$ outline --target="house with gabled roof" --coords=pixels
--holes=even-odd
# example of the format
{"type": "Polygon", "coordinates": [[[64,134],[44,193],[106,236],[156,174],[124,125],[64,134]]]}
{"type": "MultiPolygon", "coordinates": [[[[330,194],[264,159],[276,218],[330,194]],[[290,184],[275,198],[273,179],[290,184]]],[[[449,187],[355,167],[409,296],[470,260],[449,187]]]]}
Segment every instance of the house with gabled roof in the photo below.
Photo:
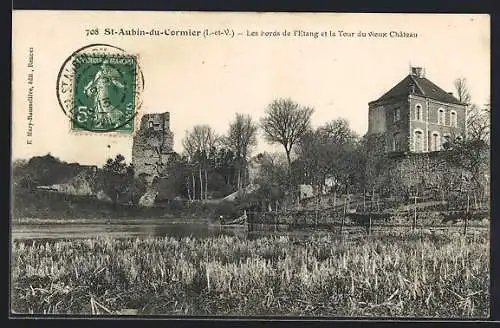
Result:
{"type": "Polygon", "coordinates": [[[418,153],[425,153],[443,150],[443,144],[451,138],[464,138],[466,134],[466,110],[467,104],[461,103],[451,92],[447,92],[425,77],[425,70],[420,67],[412,67],[410,72],[407,76],[379,98],[369,103],[369,120],[368,135],[381,135],[385,137],[385,152],[418,153]]]}

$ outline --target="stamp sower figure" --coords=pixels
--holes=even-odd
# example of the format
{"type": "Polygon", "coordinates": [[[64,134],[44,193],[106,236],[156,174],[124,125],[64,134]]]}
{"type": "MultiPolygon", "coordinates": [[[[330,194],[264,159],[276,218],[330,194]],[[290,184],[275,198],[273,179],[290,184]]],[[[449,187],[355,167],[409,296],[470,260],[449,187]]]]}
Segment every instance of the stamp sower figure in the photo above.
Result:
{"type": "Polygon", "coordinates": [[[102,128],[118,126],[123,120],[124,113],[112,104],[110,96],[111,88],[115,88],[124,89],[124,84],[120,82],[120,74],[117,69],[109,65],[109,61],[105,60],[102,63],[100,68],[91,81],[87,85],[84,90],[89,97],[93,97],[95,114],[95,126],[102,128]]]}

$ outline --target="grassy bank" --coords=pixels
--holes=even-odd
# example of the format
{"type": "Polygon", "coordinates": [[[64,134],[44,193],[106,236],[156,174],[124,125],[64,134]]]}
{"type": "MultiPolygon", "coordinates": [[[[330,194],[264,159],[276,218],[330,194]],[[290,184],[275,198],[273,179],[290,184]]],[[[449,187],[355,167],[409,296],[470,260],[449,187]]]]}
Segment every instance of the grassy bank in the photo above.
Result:
{"type": "Polygon", "coordinates": [[[114,204],[99,200],[94,196],[78,196],[38,190],[30,191],[23,189],[14,190],[12,209],[13,223],[61,223],[71,221],[81,223],[112,220],[143,220],[147,219],[168,220],[173,219],[191,221],[213,221],[218,211],[223,210],[224,205],[214,204],[194,203],[190,204],[182,201],[173,201],[152,207],[146,207],[124,204],[114,204]]]}
{"type": "Polygon", "coordinates": [[[317,236],[296,240],[291,237],[269,237],[253,240],[224,237],[201,239],[186,238],[102,239],[47,242],[13,242],[12,283],[12,310],[24,313],[116,313],[124,309],[136,309],[141,314],[206,315],[387,316],[448,317],[487,317],[489,309],[489,239],[486,234],[465,239],[446,236],[427,236],[422,238],[414,235],[393,235],[353,238],[345,242],[331,235],[317,236]]]}

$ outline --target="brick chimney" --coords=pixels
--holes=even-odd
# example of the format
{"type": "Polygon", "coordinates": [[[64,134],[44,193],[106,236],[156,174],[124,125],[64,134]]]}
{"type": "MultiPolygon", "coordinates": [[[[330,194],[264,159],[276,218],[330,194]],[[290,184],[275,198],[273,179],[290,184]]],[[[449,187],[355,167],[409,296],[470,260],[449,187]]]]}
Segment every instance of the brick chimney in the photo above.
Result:
{"type": "Polygon", "coordinates": [[[411,67],[411,73],[412,75],[417,77],[422,78],[425,76],[424,71],[425,70],[421,67],[411,67]]]}

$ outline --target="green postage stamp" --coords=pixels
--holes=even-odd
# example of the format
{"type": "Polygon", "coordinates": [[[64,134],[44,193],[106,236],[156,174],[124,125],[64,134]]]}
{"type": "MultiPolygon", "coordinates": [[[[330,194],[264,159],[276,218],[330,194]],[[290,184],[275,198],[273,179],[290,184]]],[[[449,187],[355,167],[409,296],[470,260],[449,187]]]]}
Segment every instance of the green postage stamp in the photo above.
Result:
{"type": "Polygon", "coordinates": [[[133,133],[135,127],[134,119],[137,115],[137,111],[140,105],[139,96],[142,89],[142,78],[136,56],[117,52],[115,48],[111,47],[112,51],[102,51],[108,47],[98,47],[99,51],[78,51],[74,53],[69,61],[64,64],[58,80],[58,97],[64,112],[70,117],[71,131],[110,132],[115,132],[129,134],[133,133]]]}

